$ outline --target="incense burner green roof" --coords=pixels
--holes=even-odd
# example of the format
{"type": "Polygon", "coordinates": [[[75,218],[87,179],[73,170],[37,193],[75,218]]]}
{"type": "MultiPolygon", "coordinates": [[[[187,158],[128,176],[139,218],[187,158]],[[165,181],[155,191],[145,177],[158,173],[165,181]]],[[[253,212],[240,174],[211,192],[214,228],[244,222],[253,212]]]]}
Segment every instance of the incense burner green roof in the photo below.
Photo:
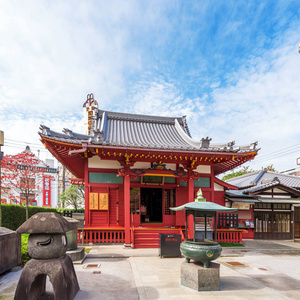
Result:
{"type": "Polygon", "coordinates": [[[237,210],[235,209],[229,208],[210,202],[206,202],[206,200],[202,195],[201,188],[197,193],[197,197],[194,202],[189,202],[181,206],[169,209],[176,211],[186,211],[186,220],[185,218],[186,228],[185,241],[181,243],[180,248],[182,253],[186,258],[186,262],[190,262],[191,259],[197,262],[202,262],[205,268],[209,268],[210,261],[217,259],[221,254],[222,248],[217,242],[217,223],[216,212],[232,212],[237,210]],[[204,239],[196,239],[196,233],[195,218],[200,216],[204,216],[205,220],[205,232],[204,239]],[[215,241],[207,239],[207,217],[211,216],[215,218],[215,241]],[[193,216],[193,222],[194,226],[193,231],[193,239],[188,239],[188,226],[187,217],[192,214],[193,216]]]}

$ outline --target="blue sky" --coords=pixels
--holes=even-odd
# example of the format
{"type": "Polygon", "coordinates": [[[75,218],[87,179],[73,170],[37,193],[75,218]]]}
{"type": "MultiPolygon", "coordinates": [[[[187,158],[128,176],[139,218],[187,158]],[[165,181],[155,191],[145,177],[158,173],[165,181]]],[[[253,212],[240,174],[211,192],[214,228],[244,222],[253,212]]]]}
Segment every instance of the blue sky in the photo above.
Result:
{"type": "Polygon", "coordinates": [[[29,143],[34,151],[40,148],[46,158],[47,152],[39,142],[37,132],[41,123],[59,132],[66,127],[83,133],[82,106],[88,93],[92,92],[102,109],[145,114],[177,116],[186,115],[190,130],[195,139],[209,136],[215,144],[235,140],[237,145],[245,145],[258,140],[261,153],[250,166],[256,170],[271,163],[280,171],[297,167],[295,158],[300,157],[299,113],[300,109],[300,55],[297,50],[300,39],[300,1],[294,1],[150,1],[8,1],[0,0],[0,130],[4,131],[6,140],[5,153],[13,153],[25,147],[25,142],[29,143]]]}

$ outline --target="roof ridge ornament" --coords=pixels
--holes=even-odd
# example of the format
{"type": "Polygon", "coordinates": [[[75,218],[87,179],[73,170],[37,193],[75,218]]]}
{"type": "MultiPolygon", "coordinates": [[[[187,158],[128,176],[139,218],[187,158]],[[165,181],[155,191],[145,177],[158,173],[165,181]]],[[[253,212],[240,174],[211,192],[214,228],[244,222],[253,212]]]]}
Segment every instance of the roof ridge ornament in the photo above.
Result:
{"type": "Polygon", "coordinates": [[[235,145],[235,141],[230,141],[232,142],[228,142],[227,146],[228,146],[230,150],[233,150],[233,146],[235,145]]]}
{"type": "Polygon", "coordinates": [[[40,128],[39,128],[42,132],[42,134],[47,136],[51,136],[50,128],[44,125],[40,125],[40,128]]]}
{"type": "Polygon", "coordinates": [[[182,120],[184,129],[185,129],[187,134],[191,137],[191,136],[187,123],[187,117],[185,114],[183,117],[182,115],[182,120]]]}
{"type": "Polygon", "coordinates": [[[258,141],[251,143],[250,146],[251,151],[252,150],[256,150],[256,146],[258,145],[258,141]]]}
{"type": "Polygon", "coordinates": [[[92,92],[91,94],[87,94],[87,99],[85,103],[83,105],[84,108],[88,106],[93,106],[93,105],[98,108],[98,102],[94,99],[94,95],[92,92]]]}
{"type": "Polygon", "coordinates": [[[68,135],[72,138],[74,138],[74,136],[73,131],[67,128],[63,128],[62,132],[68,135]]]}
{"type": "Polygon", "coordinates": [[[94,97],[93,93],[87,95],[87,99],[86,101],[83,105],[84,111],[84,124],[85,130],[87,135],[92,135],[95,128],[98,112],[98,103],[94,98],[94,97]]]}
{"type": "Polygon", "coordinates": [[[212,139],[208,137],[204,138],[202,138],[201,141],[201,147],[199,148],[209,148],[210,142],[212,139]]]}

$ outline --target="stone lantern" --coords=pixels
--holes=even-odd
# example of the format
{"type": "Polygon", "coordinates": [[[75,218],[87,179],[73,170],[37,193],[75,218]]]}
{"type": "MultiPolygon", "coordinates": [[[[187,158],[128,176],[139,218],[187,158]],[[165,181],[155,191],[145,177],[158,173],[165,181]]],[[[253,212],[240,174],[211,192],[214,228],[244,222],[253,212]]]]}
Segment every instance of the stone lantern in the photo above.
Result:
{"type": "Polygon", "coordinates": [[[74,299],[79,289],[78,282],[71,258],[66,254],[67,246],[66,232],[74,229],[74,225],[66,220],[58,214],[54,213],[37,213],[21,225],[17,230],[18,233],[30,233],[27,248],[28,253],[32,258],[25,266],[20,277],[15,294],[15,300],[24,299],[55,299],[74,299]],[[53,293],[46,291],[46,282],[47,274],[53,287],[53,293]]]}

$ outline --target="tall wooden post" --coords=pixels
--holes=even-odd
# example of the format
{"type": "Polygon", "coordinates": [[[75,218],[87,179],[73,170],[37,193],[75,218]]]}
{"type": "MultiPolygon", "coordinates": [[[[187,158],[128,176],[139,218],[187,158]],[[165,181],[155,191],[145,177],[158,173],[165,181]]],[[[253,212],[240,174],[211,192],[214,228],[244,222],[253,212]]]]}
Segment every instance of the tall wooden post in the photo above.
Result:
{"type": "MultiPolygon", "coordinates": [[[[187,184],[188,190],[188,202],[193,202],[194,200],[194,179],[190,177],[188,180],[187,184]]],[[[193,239],[194,238],[193,233],[194,224],[192,223],[194,222],[193,218],[189,217],[188,220],[188,237],[189,239],[193,239]]]]}
{"type": "Polygon", "coordinates": [[[124,177],[124,212],[125,230],[125,246],[130,246],[131,242],[130,231],[130,175],[126,174],[124,177]]]}
{"type": "Polygon", "coordinates": [[[85,196],[85,224],[88,228],[90,225],[90,215],[89,202],[90,192],[89,177],[88,162],[88,158],[86,158],[85,161],[84,178],[85,196]]]}

